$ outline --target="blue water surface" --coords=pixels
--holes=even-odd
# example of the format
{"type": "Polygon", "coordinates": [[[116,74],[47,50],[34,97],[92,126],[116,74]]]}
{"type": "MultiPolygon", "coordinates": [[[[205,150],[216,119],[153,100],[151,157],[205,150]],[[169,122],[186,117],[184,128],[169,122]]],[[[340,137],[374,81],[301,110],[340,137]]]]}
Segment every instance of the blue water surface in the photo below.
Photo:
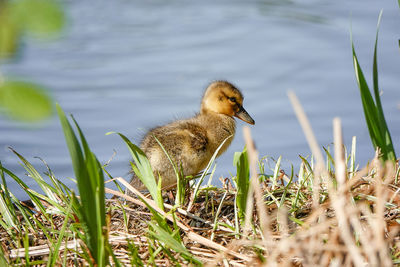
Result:
{"type": "MultiPolygon", "coordinates": [[[[399,79],[400,75],[400,53],[399,49],[400,9],[395,1],[330,1],[314,0],[224,1],[142,1],[124,0],[102,1],[71,1],[65,1],[68,24],[62,35],[54,41],[26,40],[20,58],[1,66],[2,75],[24,78],[44,85],[67,113],[72,113],[85,133],[91,147],[103,164],[112,158],[108,169],[113,176],[128,177],[130,155],[122,140],[116,135],[104,135],[110,131],[118,131],[128,136],[138,143],[146,129],[180,118],[190,117],[198,111],[203,90],[213,80],[224,79],[236,84],[245,94],[244,106],[256,121],[256,125],[250,128],[261,156],[269,156],[269,162],[282,156],[283,169],[288,173],[292,163],[298,171],[300,160],[298,155],[309,156],[310,151],[287,97],[288,89],[294,90],[303,104],[321,146],[329,146],[332,142],[332,118],[342,118],[345,144],[349,147],[352,136],[357,136],[357,163],[364,166],[374,154],[365,123],[352,63],[350,32],[352,28],[356,51],[369,82],[371,82],[372,59],[378,14],[383,8],[383,16],[380,30],[378,54],[380,82],[385,113],[398,154],[400,141],[399,79]]],[[[27,158],[42,172],[46,169],[36,156],[43,158],[52,169],[57,177],[71,187],[75,188],[71,163],[60,125],[56,116],[39,125],[28,125],[11,121],[2,116],[0,120],[0,159],[3,165],[24,179],[28,185],[37,188],[8,147],[12,147],[27,158]]],[[[246,124],[239,120],[237,134],[229,150],[217,160],[216,181],[219,176],[226,177],[235,172],[232,162],[234,152],[243,150],[242,127],[246,124]]],[[[9,179],[10,188],[18,197],[23,197],[22,190],[9,179]]]]}

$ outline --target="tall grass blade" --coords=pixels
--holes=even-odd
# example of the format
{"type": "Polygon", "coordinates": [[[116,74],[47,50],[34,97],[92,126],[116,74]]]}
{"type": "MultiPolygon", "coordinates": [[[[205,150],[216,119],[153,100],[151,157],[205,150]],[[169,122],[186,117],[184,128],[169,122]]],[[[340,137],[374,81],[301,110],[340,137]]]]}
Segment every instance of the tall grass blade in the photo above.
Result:
{"type": "Polygon", "coordinates": [[[26,232],[23,237],[23,246],[25,250],[25,256],[26,266],[30,266],[32,265],[30,261],[29,250],[29,237],[27,232],[26,232]]]}
{"type": "Polygon", "coordinates": [[[175,251],[179,253],[185,258],[196,265],[202,265],[202,263],[191,254],[182,243],[175,239],[171,234],[166,231],[161,227],[151,222],[147,223],[156,231],[149,231],[150,235],[151,235],[156,239],[162,242],[169,247],[175,251]]]}
{"type": "Polygon", "coordinates": [[[221,212],[224,201],[228,192],[226,190],[221,199],[215,215],[214,221],[214,225],[212,231],[212,233],[210,239],[212,242],[214,239],[214,235],[216,230],[218,226],[218,220],[220,212],[221,212]]]}
{"type": "Polygon", "coordinates": [[[24,157],[14,150],[15,149],[10,148],[14,154],[16,154],[20,160],[21,160],[24,165],[25,170],[30,174],[30,177],[34,179],[46,195],[51,199],[56,202],[59,200],[54,192],[48,187],[50,187],[39,173],[33,166],[30,162],[27,161],[24,157]]]}
{"type": "MultiPolygon", "coordinates": [[[[33,214],[33,212],[29,209],[23,206],[22,205],[18,199],[10,192],[10,197],[13,203],[16,207],[16,214],[21,215],[22,215],[24,223],[25,224],[18,224],[16,225],[20,228],[20,232],[24,232],[27,229],[34,229],[34,227],[30,219],[30,218],[33,214]],[[18,208],[18,212],[17,210],[18,208]]],[[[19,220],[22,221],[22,219],[19,220]]]]}
{"type": "Polygon", "coordinates": [[[279,157],[276,163],[274,170],[274,172],[272,180],[272,189],[275,189],[277,186],[277,181],[279,173],[282,157],[283,156],[279,156],[279,157]]]}
{"type": "Polygon", "coordinates": [[[19,227],[17,225],[17,218],[15,214],[15,212],[13,208],[13,204],[9,202],[9,197],[5,192],[5,186],[1,184],[0,205],[0,209],[1,219],[6,223],[7,227],[7,231],[11,228],[13,228],[19,231],[19,227]]]}
{"type": "MultiPolygon", "coordinates": [[[[156,141],[159,145],[170,162],[174,170],[176,177],[177,184],[176,185],[176,191],[175,202],[178,206],[182,205],[185,199],[185,192],[186,184],[185,177],[183,177],[183,171],[179,171],[179,170],[176,164],[165,149],[161,142],[154,136],[153,136],[156,141]]],[[[161,184],[159,181],[159,187],[158,194],[161,194],[161,184]]]]}
{"type": "Polygon", "coordinates": [[[237,175],[235,180],[237,189],[236,199],[236,203],[238,210],[238,216],[242,225],[244,224],[246,207],[248,191],[249,191],[249,186],[250,182],[249,181],[250,175],[248,157],[246,148],[241,152],[235,152],[234,157],[233,163],[237,170],[237,175]]]}
{"type": "Polygon", "coordinates": [[[67,227],[69,223],[69,216],[71,212],[73,202],[71,201],[67,210],[67,212],[62,226],[59,234],[58,239],[51,253],[48,261],[47,266],[55,266],[56,263],[59,258],[58,256],[60,247],[65,235],[67,227]]]}
{"type": "Polygon", "coordinates": [[[22,162],[25,169],[29,174],[29,176],[35,180],[35,181],[40,187],[46,195],[42,195],[30,189],[21,183],[17,180],[16,180],[24,189],[27,193],[29,192],[34,195],[39,199],[45,200],[45,201],[51,203],[52,207],[46,209],[46,213],[53,214],[59,214],[61,211],[65,216],[65,208],[60,203],[67,203],[68,200],[61,188],[62,183],[57,180],[53,177],[52,181],[55,186],[54,187],[47,183],[39,173],[33,166],[33,165],[17,152],[11,148],[10,149],[13,153],[17,155],[22,162]]]}
{"type": "Polygon", "coordinates": [[[376,37],[374,51],[373,74],[374,93],[375,101],[373,98],[359,63],[355,50],[353,41],[351,36],[351,42],[353,58],[353,62],[357,81],[359,88],[366,121],[372,143],[375,149],[380,148],[383,160],[388,160],[395,161],[396,157],[394,149],[389,130],[386,123],[380,99],[378,83],[377,56],[377,44],[379,27],[382,11],[379,16],[376,37]]]}
{"type": "Polygon", "coordinates": [[[51,180],[53,185],[54,191],[57,196],[61,201],[59,202],[64,203],[68,203],[69,201],[69,196],[71,191],[70,188],[69,188],[59,180],[57,179],[51,169],[48,165],[42,158],[38,157],[36,157],[40,160],[41,160],[46,167],[47,169],[47,173],[45,173],[50,179],[51,180]]]}
{"type": "Polygon", "coordinates": [[[374,124],[378,121],[378,117],[376,113],[376,106],[373,99],[368,86],[361,68],[358,61],[354,47],[354,45],[352,42],[353,60],[357,82],[360,90],[362,103],[364,111],[366,121],[367,125],[370,135],[373,146],[376,147],[381,144],[383,139],[377,124],[374,124]]]}
{"type": "Polygon", "coordinates": [[[90,252],[95,262],[94,264],[100,266],[105,266],[108,262],[108,254],[105,247],[108,246],[105,218],[105,206],[104,177],[101,165],[94,154],[90,149],[84,136],[76,121],[73,119],[79,134],[82,145],[79,142],[72,128],[63,111],[57,103],[57,110],[64,133],[66,141],[71,157],[80,195],[79,216],[83,225],[85,234],[84,241],[90,252]]]}
{"type": "MultiPolygon", "coordinates": [[[[142,182],[149,191],[152,197],[156,202],[159,208],[163,209],[163,202],[158,189],[157,183],[155,178],[149,161],[147,157],[143,151],[137,146],[130,141],[127,137],[120,133],[116,133],[123,139],[127,146],[133,158],[135,165],[131,164],[132,168],[136,175],[142,182]]],[[[107,133],[108,134],[115,133],[113,132],[107,133]]]]}
{"type": "Polygon", "coordinates": [[[396,161],[396,157],[394,148],[390,133],[385,119],[383,110],[380,98],[379,86],[378,84],[377,49],[378,37],[381,19],[382,17],[382,9],[378,18],[376,36],[374,48],[373,71],[373,80],[375,99],[377,108],[377,112],[379,120],[380,128],[382,132],[384,142],[381,146],[385,146],[385,150],[387,154],[387,159],[392,161],[396,161]]]}
{"type": "Polygon", "coordinates": [[[4,254],[3,248],[1,246],[0,248],[0,266],[10,266],[10,265],[6,258],[4,254]]]}
{"type": "Polygon", "coordinates": [[[301,183],[302,183],[303,180],[305,180],[304,175],[305,177],[304,173],[305,165],[304,167],[304,163],[305,162],[301,161],[299,170],[298,175],[298,182],[301,183]]]}
{"type": "Polygon", "coordinates": [[[350,163],[349,174],[349,178],[351,178],[355,175],[356,167],[356,161],[355,163],[356,157],[356,136],[353,136],[352,139],[352,143],[350,157],[350,163]]]}
{"type": "MultiPolygon", "coordinates": [[[[53,224],[53,222],[48,216],[46,207],[44,207],[40,200],[36,195],[31,192],[33,192],[22,180],[9,170],[0,165],[0,169],[9,176],[16,181],[21,188],[27,193],[34,206],[40,211],[46,220],[53,224]]],[[[18,206],[16,207],[21,207],[21,212],[23,216],[27,216],[24,211],[26,211],[26,209],[22,207],[19,203],[19,200],[12,195],[10,191],[9,193],[12,198],[13,202],[18,206]]],[[[29,219],[27,223],[29,224],[29,219]]]]}
{"type": "MultiPolygon", "coordinates": [[[[226,141],[230,138],[232,138],[232,135],[230,135],[222,141],[222,142],[216,150],[210,160],[207,166],[204,170],[197,183],[193,194],[194,198],[192,199],[195,201],[197,197],[197,195],[199,191],[200,186],[202,183],[206,174],[207,174],[216,158],[220,150],[226,141]]],[[[191,206],[187,209],[190,210],[191,206]]]]}
{"type": "Polygon", "coordinates": [[[282,194],[280,203],[279,207],[280,207],[284,206],[285,200],[286,202],[288,192],[291,185],[293,181],[294,175],[294,168],[292,164],[291,168],[291,172],[290,179],[287,184],[284,188],[283,194],[282,194]]]}
{"type": "Polygon", "coordinates": [[[97,242],[97,250],[96,254],[97,258],[97,264],[100,266],[105,266],[108,261],[108,257],[106,247],[108,244],[107,240],[108,238],[108,234],[105,230],[106,226],[105,217],[105,195],[104,176],[101,165],[94,154],[90,149],[84,136],[79,126],[73,117],[72,118],[78,131],[84,152],[86,162],[85,166],[86,166],[89,177],[88,178],[92,185],[91,189],[95,196],[91,203],[94,204],[95,209],[92,208],[88,214],[94,222],[91,227],[95,227],[91,230],[93,235],[96,236],[97,242]]]}
{"type": "Polygon", "coordinates": [[[13,228],[17,230],[20,230],[17,223],[18,222],[13,204],[9,193],[7,184],[5,179],[4,170],[3,172],[1,161],[0,162],[0,174],[2,181],[2,182],[0,190],[0,213],[2,218],[6,223],[8,228],[13,228]]]}
{"type": "Polygon", "coordinates": [[[135,244],[133,241],[128,239],[127,242],[128,249],[128,253],[130,260],[131,265],[134,266],[140,266],[140,267],[144,266],[143,262],[140,257],[139,254],[139,249],[135,244]]]}

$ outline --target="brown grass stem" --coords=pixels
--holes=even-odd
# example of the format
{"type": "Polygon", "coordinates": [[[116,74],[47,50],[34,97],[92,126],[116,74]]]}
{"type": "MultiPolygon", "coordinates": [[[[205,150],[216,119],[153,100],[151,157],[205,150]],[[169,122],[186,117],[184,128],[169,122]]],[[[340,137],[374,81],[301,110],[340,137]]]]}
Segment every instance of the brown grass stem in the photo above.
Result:
{"type": "Polygon", "coordinates": [[[317,207],[319,203],[320,187],[321,177],[325,172],[325,168],[324,159],[320,147],[314,134],[311,125],[301,104],[296,95],[293,91],[289,90],[287,93],[292,105],[299,122],[302,128],[312,153],[316,160],[316,164],[314,172],[313,191],[313,207],[317,207]]]}
{"type": "MultiPolygon", "coordinates": [[[[254,191],[254,195],[257,207],[257,209],[260,221],[260,225],[265,241],[267,238],[266,234],[269,234],[269,220],[267,214],[267,208],[265,204],[263,194],[261,191],[258,175],[257,169],[258,155],[254,142],[251,136],[251,132],[249,127],[245,126],[243,129],[244,137],[248,153],[249,159],[251,176],[251,180],[250,187],[252,187],[254,191]]],[[[248,197],[253,197],[249,193],[248,197]]],[[[246,214],[246,216],[251,216],[251,214],[246,214]]]]}

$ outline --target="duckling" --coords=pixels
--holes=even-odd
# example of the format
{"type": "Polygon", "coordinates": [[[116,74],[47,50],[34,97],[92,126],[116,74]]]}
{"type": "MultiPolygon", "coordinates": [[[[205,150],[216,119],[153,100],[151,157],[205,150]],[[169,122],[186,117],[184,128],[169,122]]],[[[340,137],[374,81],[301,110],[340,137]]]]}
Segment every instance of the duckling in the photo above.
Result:
{"type": "MultiPolygon", "coordinates": [[[[236,124],[234,116],[254,126],[255,122],[243,107],[243,95],[235,86],[226,81],[214,81],[206,89],[201,102],[200,113],[189,119],[178,120],[163,126],[157,127],[150,130],[144,137],[140,145],[140,147],[148,158],[156,178],[162,176],[162,188],[171,188],[176,182],[176,175],[170,161],[154,137],[161,143],[173,161],[183,172],[183,177],[196,175],[204,169],[217,149],[226,138],[227,140],[219,151],[217,156],[220,156],[228,148],[232,141],[236,130],[236,124]]],[[[144,189],[140,180],[134,175],[129,183],[138,189],[144,189]]]]}

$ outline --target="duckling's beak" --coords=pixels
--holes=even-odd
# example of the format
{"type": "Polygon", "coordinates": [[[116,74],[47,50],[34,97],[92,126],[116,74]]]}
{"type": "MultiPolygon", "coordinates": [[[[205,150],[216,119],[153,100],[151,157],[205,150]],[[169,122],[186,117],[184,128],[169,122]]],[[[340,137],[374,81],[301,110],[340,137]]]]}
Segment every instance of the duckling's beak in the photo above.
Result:
{"type": "Polygon", "coordinates": [[[234,116],[250,124],[254,125],[255,123],[255,121],[253,119],[241,105],[238,105],[239,109],[235,114],[234,116]]]}

